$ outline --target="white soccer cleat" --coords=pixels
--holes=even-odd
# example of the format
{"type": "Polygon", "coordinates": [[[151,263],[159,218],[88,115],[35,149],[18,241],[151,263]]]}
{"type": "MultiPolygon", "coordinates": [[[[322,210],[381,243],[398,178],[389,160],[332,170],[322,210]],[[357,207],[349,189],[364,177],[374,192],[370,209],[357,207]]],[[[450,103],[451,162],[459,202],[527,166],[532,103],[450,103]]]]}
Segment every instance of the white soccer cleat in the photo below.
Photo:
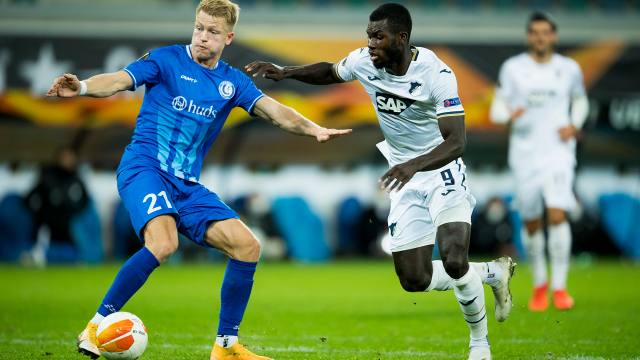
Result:
{"type": "Polygon", "coordinates": [[[492,360],[491,351],[490,353],[490,348],[483,346],[477,346],[479,347],[474,347],[470,348],[470,351],[469,360],[492,360]]]}
{"type": "Polygon", "coordinates": [[[510,314],[510,311],[513,306],[512,299],[512,295],[509,288],[510,284],[510,280],[514,274],[516,265],[511,258],[507,256],[504,256],[493,261],[493,263],[501,268],[503,273],[502,278],[496,285],[492,286],[492,290],[494,295],[495,304],[494,305],[496,321],[500,322],[504,322],[510,314]]]}

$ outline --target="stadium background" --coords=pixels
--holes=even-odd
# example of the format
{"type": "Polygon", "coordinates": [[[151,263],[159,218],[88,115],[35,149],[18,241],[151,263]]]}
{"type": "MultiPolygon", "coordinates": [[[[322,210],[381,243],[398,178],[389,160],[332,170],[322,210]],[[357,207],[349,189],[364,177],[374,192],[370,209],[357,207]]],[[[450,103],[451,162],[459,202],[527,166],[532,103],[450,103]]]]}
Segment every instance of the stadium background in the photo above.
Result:
{"type": "MultiPolygon", "coordinates": [[[[506,164],[508,140],[506,128],[490,124],[487,112],[502,61],[524,50],[525,22],[532,9],[552,12],[559,25],[559,53],[572,57],[582,66],[590,102],[590,114],[579,142],[576,190],[581,206],[571,214],[577,275],[603,268],[601,278],[623,278],[619,264],[640,258],[640,122],[640,0],[415,0],[402,2],[411,9],[413,20],[412,44],[430,48],[455,71],[466,116],[468,144],[465,156],[471,189],[479,202],[474,212],[473,257],[487,259],[504,252],[524,261],[519,238],[520,221],[508,206],[514,188],[506,164]]],[[[52,259],[76,266],[123,260],[140,245],[127,234],[129,223],[116,191],[115,170],[125,147],[130,141],[144,89],[106,99],[48,99],[44,97],[54,78],[67,71],[82,78],[119,70],[153,48],[189,42],[196,1],[167,0],[107,1],[57,0],[0,0],[0,200],[25,196],[37,183],[41,166],[52,163],[59,147],[77,145],[80,161],[78,171],[87,188],[91,211],[81,220],[89,230],[75,239],[76,253],[52,259]]],[[[369,262],[359,271],[345,265],[353,256],[386,258],[379,245],[385,225],[367,226],[385,218],[389,200],[377,188],[377,179],[388,167],[374,145],[383,139],[368,96],[357,83],[319,87],[288,81],[277,83],[258,78],[254,81],[261,90],[323,126],[354,128],[354,133],[322,145],[311,138],[296,137],[236,109],[205,159],[201,181],[244,217],[265,242],[265,260],[301,263],[330,261],[366,278],[366,270],[379,275],[369,262]]],[[[382,2],[360,0],[248,1],[238,1],[242,9],[234,42],[225,49],[222,59],[238,69],[256,59],[284,65],[340,60],[355,48],[366,46],[365,29],[370,11],[382,2]]],[[[21,254],[30,250],[37,236],[34,229],[16,241],[6,225],[19,223],[12,201],[0,206],[0,256],[6,264],[0,267],[2,279],[31,279],[40,276],[14,264],[31,265],[21,254]]],[[[223,256],[194,247],[182,238],[180,253],[173,256],[174,263],[194,261],[223,263],[223,256]]],[[[528,295],[530,280],[524,269],[521,301],[528,295]]],[[[19,309],[12,295],[3,297],[4,308],[19,309]]],[[[625,320],[620,306],[618,325],[637,318],[637,309],[625,320]]],[[[313,278],[327,267],[300,270],[313,278]]],[[[10,344],[13,334],[0,333],[0,344],[10,344]]],[[[4,325],[11,326],[11,318],[5,313],[4,325]]],[[[55,283],[55,272],[44,275],[55,283]]],[[[107,279],[116,269],[107,266],[107,279]]],[[[630,293],[628,300],[637,299],[637,294],[630,293]]],[[[385,273],[393,280],[391,267],[385,273]]],[[[287,268],[276,268],[281,276],[287,268]]],[[[96,266],[90,273],[104,271],[96,266]]]]}

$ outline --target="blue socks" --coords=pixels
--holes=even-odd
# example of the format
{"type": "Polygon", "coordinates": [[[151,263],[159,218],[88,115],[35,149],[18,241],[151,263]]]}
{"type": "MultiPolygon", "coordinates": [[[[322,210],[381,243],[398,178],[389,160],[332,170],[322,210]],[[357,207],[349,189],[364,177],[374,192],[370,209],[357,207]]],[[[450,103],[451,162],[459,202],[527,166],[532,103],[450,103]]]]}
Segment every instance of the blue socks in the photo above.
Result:
{"type": "Polygon", "coordinates": [[[253,276],[256,270],[257,262],[244,262],[230,258],[226,270],[221,290],[221,300],[220,319],[218,331],[218,335],[230,335],[237,336],[240,324],[247,306],[251,292],[253,283],[253,276]]]}
{"type": "Polygon", "coordinates": [[[154,255],[145,247],[131,257],[120,270],[105,297],[97,312],[103,316],[107,316],[112,313],[118,312],[133,295],[141,288],[155,268],[159,266],[160,264],[154,255]]]}

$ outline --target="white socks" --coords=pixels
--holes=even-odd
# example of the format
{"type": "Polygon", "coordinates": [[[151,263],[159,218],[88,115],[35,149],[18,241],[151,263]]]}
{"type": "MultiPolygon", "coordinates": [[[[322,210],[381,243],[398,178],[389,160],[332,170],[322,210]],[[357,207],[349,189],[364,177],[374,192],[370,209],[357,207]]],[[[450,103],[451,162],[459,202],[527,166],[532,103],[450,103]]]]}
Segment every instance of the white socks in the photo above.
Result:
{"type": "MultiPolygon", "coordinates": [[[[485,263],[469,263],[471,268],[475,271],[480,278],[481,282],[490,286],[494,286],[502,279],[503,273],[501,268],[492,262],[485,263]]],[[[453,289],[453,280],[445,271],[442,261],[437,260],[432,262],[433,272],[432,271],[431,283],[425,291],[426,292],[433,290],[440,291],[444,291],[453,289]]]]}
{"type": "Polygon", "coordinates": [[[455,295],[459,303],[465,319],[469,325],[472,339],[481,339],[488,335],[486,314],[484,292],[481,280],[476,271],[470,268],[468,272],[464,276],[459,279],[453,279],[454,289],[455,295]]]}
{"type": "Polygon", "coordinates": [[[438,260],[432,262],[433,271],[432,273],[431,282],[425,292],[428,292],[432,290],[443,291],[449,290],[453,288],[453,280],[446,272],[443,265],[442,261],[438,260]]]}
{"type": "Polygon", "coordinates": [[[502,268],[501,268],[492,262],[486,262],[484,263],[469,263],[470,265],[480,277],[482,283],[488,285],[492,287],[498,284],[502,280],[503,274],[502,268]]]}
{"type": "Polygon", "coordinates": [[[558,225],[548,227],[548,243],[551,268],[551,290],[566,289],[566,285],[570,259],[572,240],[572,236],[569,223],[566,221],[558,225]]]}
{"type": "Polygon", "coordinates": [[[238,338],[237,336],[229,335],[217,335],[216,340],[216,344],[224,348],[228,348],[234,345],[238,342],[238,338]]]}
{"type": "Polygon", "coordinates": [[[532,268],[533,282],[535,287],[544,286],[547,282],[547,271],[544,236],[541,229],[531,235],[528,232],[524,227],[521,232],[523,244],[526,250],[532,268]]]}
{"type": "Polygon", "coordinates": [[[98,325],[103,321],[105,317],[102,315],[96,312],[96,313],[92,319],[89,321],[94,324],[98,324],[98,325]]]}

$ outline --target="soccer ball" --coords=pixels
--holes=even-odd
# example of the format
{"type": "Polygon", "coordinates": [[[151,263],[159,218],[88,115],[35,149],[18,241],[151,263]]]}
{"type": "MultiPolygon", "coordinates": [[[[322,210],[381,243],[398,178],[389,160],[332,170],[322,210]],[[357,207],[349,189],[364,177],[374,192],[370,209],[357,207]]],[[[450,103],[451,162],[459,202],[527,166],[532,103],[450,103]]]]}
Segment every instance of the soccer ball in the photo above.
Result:
{"type": "Polygon", "coordinates": [[[133,314],[126,312],[117,312],[106,317],[99,325],[96,334],[98,348],[103,357],[109,360],[133,360],[137,359],[142,355],[146,348],[148,340],[148,336],[145,326],[139,318],[133,314]]]}

